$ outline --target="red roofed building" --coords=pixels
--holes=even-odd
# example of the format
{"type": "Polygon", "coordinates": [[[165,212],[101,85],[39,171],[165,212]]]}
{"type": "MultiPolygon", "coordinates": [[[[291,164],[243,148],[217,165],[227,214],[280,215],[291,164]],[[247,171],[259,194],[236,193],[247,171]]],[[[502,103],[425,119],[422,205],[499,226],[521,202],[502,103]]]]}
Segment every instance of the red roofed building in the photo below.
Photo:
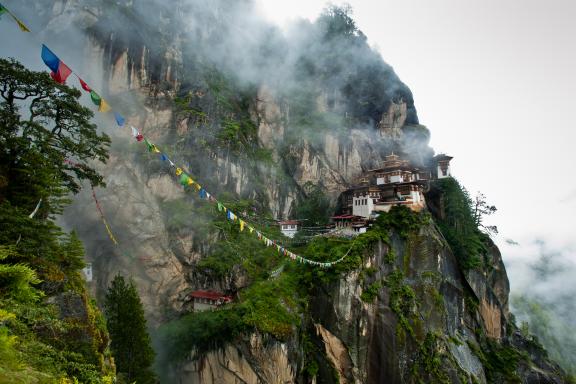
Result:
{"type": "Polygon", "coordinates": [[[361,216],[345,214],[331,217],[334,222],[336,230],[340,231],[344,230],[356,233],[365,233],[367,228],[367,219],[361,216]]]}
{"type": "Polygon", "coordinates": [[[191,292],[188,296],[188,301],[192,301],[194,311],[202,311],[215,308],[222,305],[232,302],[232,297],[223,294],[218,292],[212,291],[207,291],[200,290],[191,292]]]}

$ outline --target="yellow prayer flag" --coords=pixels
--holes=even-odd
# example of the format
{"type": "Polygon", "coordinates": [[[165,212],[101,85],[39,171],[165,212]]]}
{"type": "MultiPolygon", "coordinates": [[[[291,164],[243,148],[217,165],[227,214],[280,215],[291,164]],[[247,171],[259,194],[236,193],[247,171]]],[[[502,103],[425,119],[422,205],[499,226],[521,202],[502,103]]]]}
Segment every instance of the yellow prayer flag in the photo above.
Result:
{"type": "Polygon", "coordinates": [[[183,172],[181,168],[177,168],[175,172],[177,176],[180,176],[182,173],[183,172]]]}
{"type": "Polygon", "coordinates": [[[16,18],[15,19],[18,25],[21,30],[21,31],[26,32],[30,32],[30,31],[27,27],[26,25],[16,18]]]}
{"type": "Polygon", "coordinates": [[[244,229],[245,222],[243,220],[239,220],[240,226],[240,231],[243,231],[244,229]]]}
{"type": "Polygon", "coordinates": [[[192,185],[194,184],[194,180],[192,178],[188,178],[188,182],[187,180],[188,185],[192,185]]]}
{"type": "Polygon", "coordinates": [[[153,145],[152,150],[154,153],[159,153],[161,152],[157,147],[156,145],[153,145]]]}
{"type": "Polygon", "coordinates": [[[248,226],[250,233],[253,233],[254,229],[253,227],[249,226],[248,226]]]}
{"type": "Polygon", "coordinates": [[[102,98],[99,106],[98,111],[101,112],[106,113],[104,112],[109,112],[111,109],[110,105],[103,99],[102,98]]]}
{"type": "Polygon", "coordinates": [[[199,190],[202,189],[201,185],[200,185],[197,183],[196,182],[194,186],[197,191],[201,191],[199,190]]]}

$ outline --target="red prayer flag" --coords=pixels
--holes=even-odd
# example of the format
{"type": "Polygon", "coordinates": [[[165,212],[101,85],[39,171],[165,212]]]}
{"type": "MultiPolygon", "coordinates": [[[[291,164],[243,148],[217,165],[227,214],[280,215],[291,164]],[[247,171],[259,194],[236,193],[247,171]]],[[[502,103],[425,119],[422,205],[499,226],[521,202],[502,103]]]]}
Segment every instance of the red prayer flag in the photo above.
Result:
{"type": "Polygon", "coordinates": [[[82,80],[82,79],[78,77],[80,83],[82,88],[83,89],[88,92],[91,92],[91,88],[87,85],[87,83],[82,80]]]}
{"type": "Polygon", "coordinates": [[[61,84],[65,84],[66,80],[72,72],[70,68],[65,64],[61,61],[60,61],[57,72],[51,72],[50,75],[54,80],[55,81],[61,84]]]}

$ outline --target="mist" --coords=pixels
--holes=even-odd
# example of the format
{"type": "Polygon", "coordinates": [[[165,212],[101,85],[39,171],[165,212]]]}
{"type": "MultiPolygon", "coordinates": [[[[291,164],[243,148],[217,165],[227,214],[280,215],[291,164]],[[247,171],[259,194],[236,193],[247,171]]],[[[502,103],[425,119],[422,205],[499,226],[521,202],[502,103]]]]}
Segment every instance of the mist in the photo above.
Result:
{"type": "Polygon", "coordinates": [[[572,247],[549,242],[541,239],[524,244],[511,241],[503,248],[511,256],[506,259],[507,269],[511,283],[511,311],[515,314],[517,325],[524,331],[530,331],[547,349],[551,357],[560,363],[562,367],[573,375],[576,373],[576,338],[574,331],[576,324],[576,300],[573,295],[576,290],[576,262],[576,250],[572,247]]]}

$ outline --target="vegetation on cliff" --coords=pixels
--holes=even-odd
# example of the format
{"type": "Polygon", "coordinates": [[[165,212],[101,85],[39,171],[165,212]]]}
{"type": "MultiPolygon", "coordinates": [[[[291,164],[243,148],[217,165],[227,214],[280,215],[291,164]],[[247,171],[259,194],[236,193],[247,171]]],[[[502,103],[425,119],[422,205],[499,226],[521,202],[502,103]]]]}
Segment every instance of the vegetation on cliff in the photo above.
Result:
{"type": "Polygon", "coordinates": [[[488,251],[487,245],[488,235],[479,229],[479,225],[478,214],[475,215],[474,204],[467,191],[453,178],[446,178],[436,181],[437,187],[442,191],[442,206],[443,210],[437,218],[438,225],[442,233],[448,242],[458,261],[461,267],[465,270],[482,268],[485,264],[485,256],[488,251]]]}
{"type": "Polygon", "coordinates": [[[97,185],[102,183],[102,177],[90,166],[89,161],[106,159],[109,140],[106,135],[99,135],[90,120],[92,113],[77,102],[80,92],[54,82],[47,74],[29,71],[16,61],[0,59],[0,245],[0,357],[0,382],[45,383],[71,383],[77,380],[83,383],[110,383],[114,374],[114,367],[107,348],[108,335],[102,315],[88,295],[80,271],[84,266],[82,245],[74,232],[65,234],[54,222],[53,216],[60,212],[67,202],[67,194],[80,190],[82,179],[97,185]],[[72,158],[76,165],[64,161],[72,158]]]}

